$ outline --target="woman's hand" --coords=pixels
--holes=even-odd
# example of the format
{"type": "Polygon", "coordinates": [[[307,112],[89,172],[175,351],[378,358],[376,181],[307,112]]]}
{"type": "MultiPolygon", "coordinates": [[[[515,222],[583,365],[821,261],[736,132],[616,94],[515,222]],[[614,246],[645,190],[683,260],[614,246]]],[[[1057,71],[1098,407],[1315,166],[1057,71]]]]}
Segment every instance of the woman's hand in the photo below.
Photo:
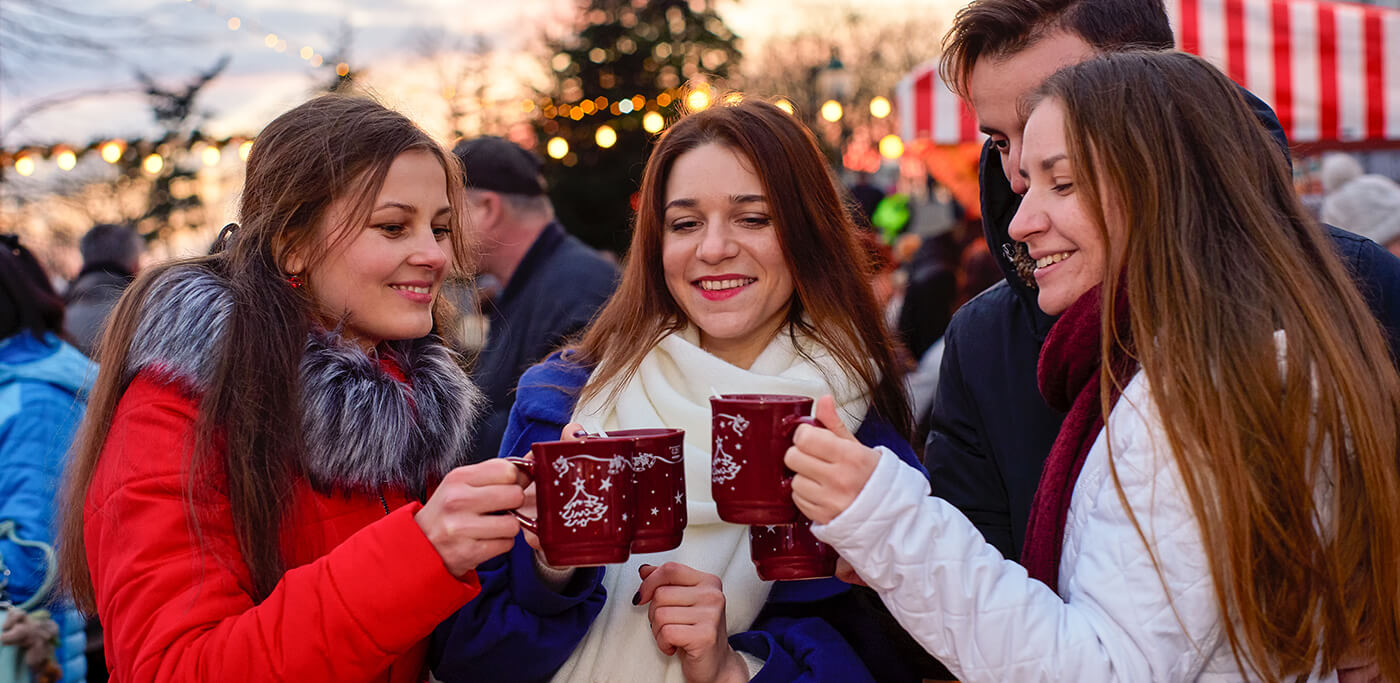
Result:
{"type": "Polygon", "coordinates": [[[857,441],[838,416],[833,398],[828,394],[820,398],[816,405],[815,417],[826,429],[803,425],[797,427],[793,441],[784,458],[785,465],[796,473],[792,486],[793,498],[800,511],[814,522],[827,523],[851,505],[874,471],[879,460],[879,453],[857,441]]]}
{"type": "Polygon", "coordinates": [[[670,562],[661,566],[641,565],[639,572],[643,582],[634,599],[634,604],[647,604],[653,635],[661,652],[669,656],[681,654],[683,675],[688,683],[713,683],[748,680],[748,668],[742,656],[729,646],[725,617],[725,602],[720,578],[678,563],[670,562]]]}
{"type": "MultiPolygon", "coordinates": [[[[516,508],[521,514],[531,519],[538,519],[537,496],[537,489],[536,484],[532,479],[524,489],[524,499],[521,505],[516,508]]],[[[560,440],[565,441],[575,441],[581,438],[575,434],[584,430],[579,423],[569,423],[562,430],[560,440]]],[[[537,556],[542,557],[542,549],[537,535],[526,529],[522,529],[523,536],[528,545],[537,552],[537,556]]],[[[528,451],[523,457],[532,460],[534,455],[528,451]]]]}
{"type": "Polygon", "coordinates": [[[503,460],[490,460],[482,463],[457,468],[448,473],[422,509],[415,514],[415,520],[439,554],[450,573],[461,578],[485,561],[509,550],[521,526],[513,516],[498,513],[520,507],[524,498],[523,491],[525,476],[512,464],[503,460]]]}

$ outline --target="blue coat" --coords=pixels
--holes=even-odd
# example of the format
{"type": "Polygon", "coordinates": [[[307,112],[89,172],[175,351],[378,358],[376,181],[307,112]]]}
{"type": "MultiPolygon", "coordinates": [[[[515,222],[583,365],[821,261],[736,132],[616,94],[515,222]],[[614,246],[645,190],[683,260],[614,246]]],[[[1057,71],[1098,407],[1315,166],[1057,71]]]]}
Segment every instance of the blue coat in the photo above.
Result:
{"type": "MultiPolygon", "coordinates": [[[[532,551],[521,536],[511,552],[477,567],[483,593],[437,629],[430,657],[436,677],[447,683],[462,681],[547,681],[584,637],[607,597],[601,583],[604,568],[580,568],[563,593],[554,593],[536,578],[532,551]]],[[[755,681],[917,681],[919,676],[891,646],[902,634],[887,631],[897,627],[869,593],[833,579],[774,583],[767,602],[749,631],[730,636],[730,646],[766,661],[755,681]]],[[[557,440],[572,413],[579,392],[592,370],[564,361],[557,352],[522,375],[502,444],[501,456],[524,454],[533,442],[557,440]]],[[[921,469],[911,448],[890,424],[869,416],[854,435],[864,444],[887,446],[907,463],[921,469]]]]}
{"type": "MultiPolygon", "coordinates": [[[[39,339],[25,331],[0,341],[0,520],[13,520],[19,538],[53,544],[61,474],[72,439],[85,407],[87,387],[96,374],[96,367],[78,351],[51,334],[39,339]]],[[[61,680],[69,683],[85,681],[86,674],[84,618],[69,603],[64,601],[47,604],[61,631],[57,659],[65,674],[61,680]]],[[[42,555],[0,539],[0,553],[10,574],[3,596],[17,605],[31,598],[42,583],[46,569],[42,555]]]]}

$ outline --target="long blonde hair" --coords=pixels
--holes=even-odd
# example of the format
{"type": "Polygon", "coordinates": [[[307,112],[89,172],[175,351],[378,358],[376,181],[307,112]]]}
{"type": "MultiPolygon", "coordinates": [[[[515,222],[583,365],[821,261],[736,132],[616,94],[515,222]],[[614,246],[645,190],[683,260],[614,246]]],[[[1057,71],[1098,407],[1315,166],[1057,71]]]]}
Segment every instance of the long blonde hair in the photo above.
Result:
{"type": "Polygon", "coordinates": [[[1372,647],[1385,680],[1400,680],[1400,482],[1397,470],[1400,379],[1383,334],[1324,232],[1298,201],[1285,160],[1232,81],[1198,57],[1175,52],[1108,54],[1057,72],[1037,95],[1065,106],[1065,133],[1081,199],[1106,237],[1108,220],[1128,220],[1123,267],[1107,269],[1102,291],[1126,293],[1131,339],[1114,338],[1115,297],[1105,297],[1102,391],[1106,411],[1113,386],[1108,360],[1114,347],[1131,348],[1147,378],[1205,545],[1226,636],[1239,666],[1272,683],[1336,667],[1344,651],[1363,643],[1372,647]],[[1280,370],[1277,330],[1285,332],[1286,369],[1280,370]]]}

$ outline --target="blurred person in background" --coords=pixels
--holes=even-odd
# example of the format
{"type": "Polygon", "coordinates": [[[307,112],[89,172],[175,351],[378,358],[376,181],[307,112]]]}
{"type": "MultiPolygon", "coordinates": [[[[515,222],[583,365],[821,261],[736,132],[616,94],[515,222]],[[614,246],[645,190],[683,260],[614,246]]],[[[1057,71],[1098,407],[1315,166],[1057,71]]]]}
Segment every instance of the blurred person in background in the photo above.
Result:
{"type": "Polygon", "coordinates": [[[37,598],[36,607],[49,609],[52,622],[35,613],[22,618],[14,609],[6,620],[0,642],[24,648],[37,680],[54,680],[42,676],[57,667],[66,683],[81,683],[86,677],[84,617],[66,600],[58,598],[52,575],[58,568],[40,549],[15,542],[53,544],[60,477],[74,433],[84,411],[87,389],[96,369],[79,351],[62,339],[63,303],[38,262],[14,235],[0,235],[0,524],[13,525],[12,534],[0,535],[0,556],[3,560],[4,580],[0,586],[0,599],[15,606],[37,598]]]}
{"type": "Polygon", "coordinates": [[[1322,221],[1351,231],[1376,242],[1400,257],[1400,184],[1385,176],[1377,174],[1364,174],[1361,166],[1350,154],[1334,153],[1324,157],[1322,172],[1324,195],[1320,216],[1322,221]]]}
{"type": "Polygon", "coordinates": [[[471,452],[474,463],[497,456],[520,375],[566,340],[583,330],[615,288],[618,271],[615,265],[568,232],[556,219],[541,173],[541,160],[509,140],[492,135],[459,142],[453,151],[462,165],[467,191],[468,222],[481,251],[481,272],[495,280],[494,292],[480,304],[489,321],[486,342],[474,364],[473,376],[488,400],[487,412],[471,452]]]}
{"type": "Polygon", "coordinates": [[[97,224],[81,238],[79,245],[83,261],[82,269],[67,289],[66,300],[65,328],[76,346],[90,357],[94,354],[94,347],[117,300],[139,271],[141,255],[144,249],[144,240],[130,226],[115,224],[97,224]]]}

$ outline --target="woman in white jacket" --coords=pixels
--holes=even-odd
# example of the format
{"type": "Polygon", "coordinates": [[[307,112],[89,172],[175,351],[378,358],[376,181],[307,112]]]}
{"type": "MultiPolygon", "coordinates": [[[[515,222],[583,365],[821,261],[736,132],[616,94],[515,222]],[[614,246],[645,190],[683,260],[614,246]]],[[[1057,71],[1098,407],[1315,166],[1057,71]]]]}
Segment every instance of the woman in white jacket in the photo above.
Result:
{"type": "MultiPolygon", "coordinates": [[[[1396,463],[1400,383],[1379,329],[1321,230],[1297,200],[1285,161],[1227,78],[1200,59],[1178,52],[1104,55],[1055,74],[1032,101],[1020,171],[1030,185],[1010,230],[1036,260],[1039,306],[1059,318],[1046,340],[1038,367],[1042,394],[1069,414],[1043,470],[1021,565],[1002,558],[954,507],[928,495],[928,483],[889,455],[854,443],[842,429],[800,428],[786,462],[797,474],[793,495],[819,537],[837,547],[916,639],[965,681],[1062,681],[1331,680],[1356,652],[1369,652],[1380,680],[1400,680],[1400,491],[1396,463]]],[[[817,416],[832,414],[823,400],[817,416]]]]}

